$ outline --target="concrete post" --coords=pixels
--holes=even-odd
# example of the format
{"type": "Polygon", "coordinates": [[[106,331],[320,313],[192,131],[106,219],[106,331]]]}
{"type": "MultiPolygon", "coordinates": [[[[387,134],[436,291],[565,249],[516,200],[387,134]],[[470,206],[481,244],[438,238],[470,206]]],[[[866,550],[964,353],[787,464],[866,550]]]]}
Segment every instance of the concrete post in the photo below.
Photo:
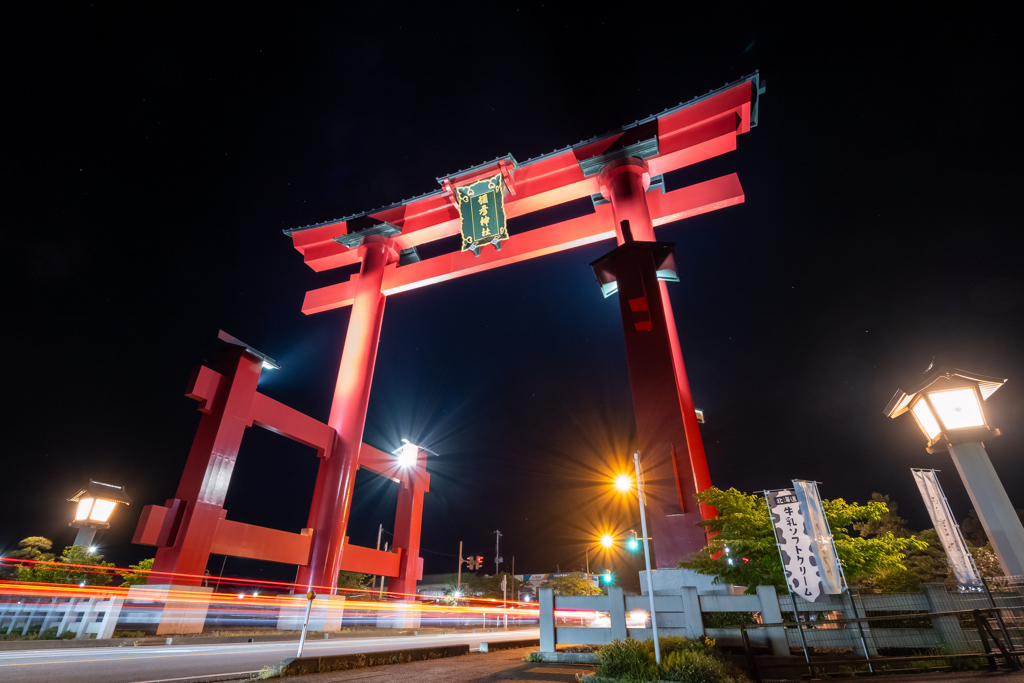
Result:
{"type": "Polygon", "coordinates": [[[703,625],[699,595],[696,586],[680,586],[680,592],[684,611],[683,615],[688,633],[688,638],[695,639],[705,634],[703,625]]]}
{"type": "MultiPolygon", "coordinates": [[[[757,586],[756,592],[761,604],[762,623],[782,623],[782,618],[781,610],[775,586],[757,586]]],[[[786,633],[784,627],[766,628],[768,638],[773,656],[790,656],[790,650],[786,633]]]]}
{"type": "Polygon", "coordinates": [[[124,599],[111,597],[107,601],[108,605],[96,636],[97,639],[107,639],[111,638],[116,627],[124,601],[124,599]]]}
{"type": "Polygon", "coordinates": [[[620,586],[609,586],[607,599],[610,619],[611,635],[612,639],[626,640],[627,636],[625,605],[623,590],[620,586]]]}
{"type": "Polygon", "coordinates": [[[554,652],[556,643],[555,632],[554,600],[553,589],[549,588],[539,588],[538,593],[540,636],[540,652],[554,652]]]}
{"type": "MultiPolygon", "coordinates": [[[[965,637],[957,616],[931,617],[933,627],[940,632],[943,642],[951,653],[966,653],[972,651],[972,646],[965,637]]],[[[945,589],[941,586],[926,583],[923,587],[931,612],[951,611],[945,604],[945,589]]]]}
{"type": "Polygon", "coordinates": [[[1024,528],[992,464],[982,443],[978,442],[949,444],[948,450],[963,481],[982,524],[992,544],[1004,573],[1009,576],[1024,576],[1024,528]]]}

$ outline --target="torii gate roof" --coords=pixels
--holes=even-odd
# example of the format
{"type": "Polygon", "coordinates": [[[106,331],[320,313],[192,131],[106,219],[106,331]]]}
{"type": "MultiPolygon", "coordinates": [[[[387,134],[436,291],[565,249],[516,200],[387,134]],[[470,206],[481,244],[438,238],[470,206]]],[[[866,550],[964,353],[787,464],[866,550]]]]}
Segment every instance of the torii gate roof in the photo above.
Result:
{"type": "MultiPolygon", "coordinates": [[[[508,191],[505,201],[506,218],[513,218],[588,196],[594,199],[595,213],[510,236],[499,251],[486,249],[478,257],[469,252],[456,252],[413,263],[388,266],[382,291],[388,295],[511,263],[615,237],[611,208],[600,196],[598,174],[605,163],[621,156],[637,156],[647,160],[652,178],[735,149],[737,136],[757,125],[759,95],[764,91],[758,72],[709,93],[603,135],[519,163],[510,154],[437,179],[442,188],[387,206],[335,220],[284,231],[310,267],[319,272],[358,263],[357,243],[362,235],[385,234],[392,237],[398,249],[406,249],[460,233],[460,223],[452,188],[502,171],[508,191]]],[[[732,174],[666,193],[656,181],[647,194],[654,226],[743,202],[744,195],[736,175],[732,174]]],[[[309,314],[350,305],[357,275],[348,281],[306,293],[302,312],[309,314]]]]}

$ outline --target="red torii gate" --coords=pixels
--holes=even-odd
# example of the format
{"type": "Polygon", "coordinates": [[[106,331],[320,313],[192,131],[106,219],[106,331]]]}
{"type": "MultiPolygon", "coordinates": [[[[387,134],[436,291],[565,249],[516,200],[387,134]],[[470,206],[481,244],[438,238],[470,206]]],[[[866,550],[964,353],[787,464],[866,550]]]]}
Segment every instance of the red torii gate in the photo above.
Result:
{"type": "MultiPolygon", "coordinates": [[[[223,506],[245,429],[256,425],[315,449],[320,459],[329,459],[337,437],[335,429],[256,391],[260,373],[273,361],[222,331],[219,338],[226,343],[215,369],[201,365],[191,379],[185,395],[197,401],[203,415],[174,498],[161,505],[145,505],[132,542],[158,547],[148,585],[200,586],[211,553],[305,566],[309,562],[317,512],[315,501],[322,498],[323,477],[317,479],[309,527],[297,534],[228,520],[223,506]]],[[[419,556],[420,526],[424,494],[429,491],[429,475],[426,470],[427,451],[416,449],[414,464],[402,467],[394,456],[364,443],[350,455],[358,466],[400,483],[393,548],[388,552],[351,545],[343,537],[344,557],[339,569],[391,577],[389,593],[414,595],[416,582],[422,575],[422,560],[419,556]]],[[[201,630],[207,604],[198,599],[199,611],[184,626],[180,617],[162,618],[158,633],[190,632],[196,626],[201,630]]],[[[331,579],[310,586],[319,590],[336,591],[337,570],[331,579]]]]}
{"type": "MultiPolygon", "coordinates": [[[[654,227],[742,202],[745,196],[735,173],[666,193],[652,178],[735,149],[736,137],[756,125],[760,80],[756,74],[615,132],[519,164],[510,155],[438,180],[442,189],[367,213],[287,231],[308,266],[319,272],[360,262],[360,271],[345,282],[307,292],[302,309],[306,315],[352,305],[330,417],[331,445],[321,461],[310,519],[314,531],[309,564],[299,568],[299,584],[334,586],[339,566],[344,566],[343,547],[386,296],[613,237],[622,245],[625,241],[621,225],[627,220],[634,240],[654,243],[654,227]],[[594,213],[515,235],[502,242],[500,250],[485,249],[478,256],[466,250],[420,261],[413,247],[460,233],[457,188],[500,172],[507,194],[504,203],[506,217],[512,218],[589,196],[594,198],[594,213]]],[[[659,567],[667,568],[704,544],[703,532],[694,523],[715,513],[713,509],[695,510],[691,495],[711,484],[667,290],[652,269],[649,278],[628,285],[634,292],[621,302],[640,447],[652,482],[652,528],[659,567]]]]}

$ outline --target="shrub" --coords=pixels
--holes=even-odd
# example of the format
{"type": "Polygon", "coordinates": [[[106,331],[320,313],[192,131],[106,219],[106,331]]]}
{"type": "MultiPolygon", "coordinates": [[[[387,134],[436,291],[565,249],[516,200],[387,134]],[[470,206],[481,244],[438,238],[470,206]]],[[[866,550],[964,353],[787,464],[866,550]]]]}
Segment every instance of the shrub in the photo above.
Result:
{"type": "Polygon", "coordinates": [[[690,650],[681,650],[670,654],[662,659],[662,670],[659,676],[665,680],[676,681],[682,681],[686,683],[723,683],[728,680],[724,665],[720,660],[708,654],[690,650]]]}
{"type": "Polygon", "coordinates": [[[653,653],[653,642],[649,640],[642,642],[631,639],[621,640],[615,639],[611,644],[603,646],[598,650],[598,657],[602,664],[597,668],[596,675],[603,677],[622,679],[628,681],[648,681],[656,679],[658,672],[653,653]]]}

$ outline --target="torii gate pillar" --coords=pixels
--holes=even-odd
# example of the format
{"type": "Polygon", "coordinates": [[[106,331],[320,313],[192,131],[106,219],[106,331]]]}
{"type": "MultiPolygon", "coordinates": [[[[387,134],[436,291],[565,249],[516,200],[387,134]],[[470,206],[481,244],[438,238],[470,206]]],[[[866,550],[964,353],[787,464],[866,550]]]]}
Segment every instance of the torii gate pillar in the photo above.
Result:
{"type": "Polygon", "coordinates": [[[308,526],[314,530],[309,564],[300,568],[296,583],[308,587],[329,586],[333,594],[337,583],[358,463],[386,297],[381,292],[386,266],[398,261],[398,254],[390,240],[380,236],[366,237],[359,249],[361,262],[356,291],[346,335],[328,424],[333,433],[331,445],[320,462],[308,526]]]}
{"type": "MultiPolygon", "coordinates": [[[[640,451],[654,508],[650,513],[657,568],[676,568],[676,563],[705,546],[706,536],[698,521],[718,514],[709,506],[697,506],[693,494],[712,487],[666,284],[658,279],[657,267],[649,251],[640,250],[618,256],[617,281],[640,451]]],[[[602,169],[599,180],[602,195],[612,203],[618,245],[633,241],[651,244],[655,242],[654,228],[646,196],[650,181],[648,166],[641,158],[629,157],[611,161],[602,169]],[[629,225],[631,235],[624,236],[622,225],[629,225]]]]}

